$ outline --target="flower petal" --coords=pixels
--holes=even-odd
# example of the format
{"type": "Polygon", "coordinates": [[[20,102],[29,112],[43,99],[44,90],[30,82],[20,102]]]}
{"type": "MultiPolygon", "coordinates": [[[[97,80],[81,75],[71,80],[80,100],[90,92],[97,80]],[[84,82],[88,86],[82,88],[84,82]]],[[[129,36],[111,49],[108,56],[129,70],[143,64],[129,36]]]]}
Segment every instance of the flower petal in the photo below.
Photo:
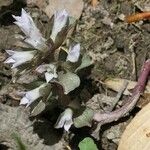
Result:
{"type": "Polygon", "coordinates": [[[56,129],[61,128],[64,126],[65,122],[65,117],[63,120],[63,114],[61,114],[57,120],[56,125],[55,123],[55,128],[58,128],[56,129]]]}
{"type": "Polygon", "coordinates": [[[72,119],[71,119],[67,121],[66,121],[64,125],[64,129],[67,131],[69,131],[70,128],[73,123],[72,119]]]}
{"type": "Polygon", "coordinates": [[[51,35],[50,37],[54,42],[57,35],[62,29],[64,26],[65,28],[66,22],[67,24],[68,16],[69,16],[67,12],[65,11],[67,10],[61,10],[63,11],[56,12],[54,15],[54,22],[51,35]]]}
{"type": "Polygon", "coordinates": [[[33,102],[37,99],[41,97],[42,96],[40,92],[41,88],[43,88],[48,84],[43,83],[45,84],[43,84],[40,86],[30,91],[26,92],[25,96],[22,98],[20,104],[27,104],[27,106],[25,107],[27,107],[33,102]]]}
{"type": "Polygon", "coordinates": [[[54,74],[46,72],[45,74],[45,78],[47,83],[53,79],[54,78],[54,74]]]}
{"type": "Polygon", "coordinates": [[[72,109],[68,108],[64,111],[64,112],[60,114],[59,119],[58,117],[57,121],[55,125],[55,128],[62,128],[64,125],[64,129],[67,131],[68,131],[73,123],[72,119],[73,113],[72,109]]]}
{"type": "Polygon", "coordinates": [[[17,67],[22,64],[24,63],[20,61],[18,61],[14,63],[11,68],[12,68],[12,69],[17,67]]]}
{"type": "Polygon", "coordinates": [[[67,61],[73,62],[73,63],[78,61],[80,54],[80,44],[76,44],[75,46],[71,47],[70,47],[67,58],[67,61]]]}
{"type": "Polygon", "coordinates": [[[34,56],[36,53],[36,51],[18,51],[6,50],[6,52],[10,55],[12,55],[7,59],[6,59],[4,63],[13,63],[12,69],[13,68],[18,67],[20,65],[26,62],[31,60],[34,56]]]}
{"type": "Polygon", "coordinates": [[[10,50],[5,50],[9,55],[13,55],[15,52],[16,51],[10,50]]]}
{"type": "Polygon", "coordinates": [[[37,67],[36,70],[38,73],[42,73],[46,71],[47,69],[46,70],[47,66],[45,65],[41,65],[37,67]]]}
{"type": "Polygon", "coordinates": [[[53,64],[46,64],[38,66],[38,68],[36,68],[36,71],[40,73],[46,72],[45,73],[45,78],[47,83],[54,78],[57,78],[58,76],[56,72],[56,66],[53,64]]]}
{"type": "Polygon", "coordinates": [[[45,43],[46,40],[43,38],[39,30],[34,23],[30,15],[23,9],[22,8],[21,16],[14,16],[13,14],[13,18],[17,21],[13,22],[20,27],[20,28],[24,33],[27,37],[25,41],[26,42],[35,48],[40,50],[41,49],[45,47],[46,46],[45,43]]]}
{"type": "Polygon", "coordinates": [[[3,62],[6,63],[15,63],[15,60],[10,57],[8,58],[3,62]]]}
{"type": "Polygon", "coordinates": [[[28,99],[25,97],[23,97],[20,101],[20,105],[24,105],[29,103],[29,99],[28,99]]]}
{"type": "Polygon", "coordinates": [[[31,101],[33,101],[39,98],[40,96],[40,92],[39,91],[40,87],[37,88],[27,92],[25,96],[27,96],[25,97],[31,101]]]}

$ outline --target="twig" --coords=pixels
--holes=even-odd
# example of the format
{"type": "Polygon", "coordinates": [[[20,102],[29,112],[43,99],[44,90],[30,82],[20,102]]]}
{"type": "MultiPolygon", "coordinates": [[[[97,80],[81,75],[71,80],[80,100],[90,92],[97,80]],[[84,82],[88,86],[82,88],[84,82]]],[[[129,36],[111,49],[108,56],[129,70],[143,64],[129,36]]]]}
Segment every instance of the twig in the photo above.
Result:
{"type": "Polygon", "coordinates": [[[125,80],[122,86],[117,95],[114,99],[114,103],[113,104],[109,110],[109,112],[113,110],[117,104],[122,95],[126,89],[128,84],[128,81],[125,80]]]}
{"type": "Polygon", "coordinates": [[[95,121],[99,122],[101,125],[115,121],[128,114],[126,113],[130,112],[135,106],[135,105],[137,102],[141,94],[144,91],[146,83],[150,73],[150,59],[146,61],[143,66],[141,72],[140,76],[138,80],[137,84],[133,90],[132,96],[128,99],[126,104],[120,108],[111,112],[103,113],[103,114],[98,112],[94,114],[93,119],[95,121]]]}
{"type": "Polygon", "coordinates": [[[131,44],[129,47],[130,50],[132,54],[131,53],[132,60],[132,64],[133,68],[132,71],[132,75],[134,75],[134,80],[138,79],[136,77],[136,58],[135,60],[136,56],[134,49],[136,42],[133,41],[134,35],[130,41],[130,45],[131,44]]]}
{"type": "Polygon", "coordinates": [[[144,12],[131,15],[126,17],[125,20],[127,23],[131,23],[135,22],[146,19],[150,19],[150,11],[146,11],[148,12],[144,12]]]}
{"type": "MultiPolygon", "coordinates": [[[[115,102],[114,103],[111,107],[112,108],[108,108],[110,109],[106,111],[109,112],[111,112],[115,107],[121,97],[121,96],[127,87],[128,83],[126,80],[125,80],[123,84],[123,85],[119,91],[117,95],[114,99],[115,102]]],[[[96,138],[97,138],[98,141],[99,139],[99,132],[98,131],[100,130],[101,126],[101,122],[99,123],[98,124],[96,128],[93,132],[92,135],[96,138]]]]}

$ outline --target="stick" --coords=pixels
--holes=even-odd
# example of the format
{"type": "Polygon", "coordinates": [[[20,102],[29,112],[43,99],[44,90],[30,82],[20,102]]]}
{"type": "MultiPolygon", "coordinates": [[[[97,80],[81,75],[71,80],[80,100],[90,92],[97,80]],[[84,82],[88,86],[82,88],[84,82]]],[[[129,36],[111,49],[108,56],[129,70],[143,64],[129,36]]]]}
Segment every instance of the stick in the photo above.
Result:
{"type": "MultiPolygon", "coordinates": [[[[111,106],[112,107],[108,109],[107,112],[111,112],[115,107],[121,97],[123,93],[127,87],[128,83],[127,81],[124,81],[123,85],[119,91],[117,95],[114,99],[115,103],[111,106]]],[[[101,123],[100,121],[97,125],[96,129],[94,130],[92,134],[94,138],[95,137],[98,141],[99,139],[99,131],[101,127],[101,123]]]]}

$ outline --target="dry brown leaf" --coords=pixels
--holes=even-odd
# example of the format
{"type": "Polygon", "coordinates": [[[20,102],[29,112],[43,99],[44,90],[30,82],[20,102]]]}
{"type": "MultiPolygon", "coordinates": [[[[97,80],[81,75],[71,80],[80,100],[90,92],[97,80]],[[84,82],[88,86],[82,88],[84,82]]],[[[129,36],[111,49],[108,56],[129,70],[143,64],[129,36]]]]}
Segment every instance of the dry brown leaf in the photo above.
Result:
{"type": "Polygon", "coordinates": [[[13,0],[1,0],[0,3],[0,7],[4,6],[8,6],[13,3],[13,0]]]}
{"type": "Polygon", "coordinates": [[[150,93],[145,93],[140,97],[139,101],[138,101],[136,106],[140,108],[142,108],[148,104],[149,102],[150,104],[150,93]]]}
{"type": "Polygon", "coordinates": [[[52,16],[56,11],[66,9],[67,12],[68,10],[69,15],[76,18],[77,19],[79,19],[81,15],[83,8],[83,1],[81,0],[27,0],[27,5],[30,6],[36,6],[38,7],[47,14],[47,15],[50,19],[52,16]]]}
{"type": "Polygon", "coordinates": [[[118,150],[149,150],[150,148],[150,118],[149,120],[150,112],[150,103],[144,107],[135,117],[127,127],[123,134],[119,144],[118,150]]]}
{"type": "MultiPolygon", "coordinates": [[[[104,83],[108,88],[117,92],[120,90],[125,80],[128,81],[128,85],[126,89],[123,94],[126,95],[130,95],[131,93],[130,89],[131,91],[135,86],[137,83],[137,82],[124,79],[118,78],[113,78],[111,79],[106,79],[104,82],[104,83]]],[[[146,88],[144,92],[145,93],[149,93],[150,95],[150,80],[147,84],[146,88]]]]}

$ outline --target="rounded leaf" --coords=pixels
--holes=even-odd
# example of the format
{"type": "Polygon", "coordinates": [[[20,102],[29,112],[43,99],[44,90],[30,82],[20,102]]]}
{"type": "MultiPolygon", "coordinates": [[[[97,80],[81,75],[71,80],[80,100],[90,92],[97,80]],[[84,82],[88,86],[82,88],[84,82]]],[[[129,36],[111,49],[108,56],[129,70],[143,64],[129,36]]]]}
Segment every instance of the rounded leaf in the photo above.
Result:
{"type": "Polygon", "coordinates": [[[89,137],[87,137],[83,139],[79,144],[79,149],[82,150],[98,150],[97,146],[95,145],[97,144],[95,144],[93,139],[89,137]]]}
{"type": "Polygon", "coordinates": [[[93,120],[94,111],[92,109],[88,108],[86,108],[82,114],[74,119],[74,125],[76,128],[80,128],[86,126],[91,126],[92,118],[93,120]]]}
{"type": "Polygon", "coordinates": [[[80,85],[80,79],[76,74],[69,72],[65,73],[67,74],[61,74],[58,76],[59,82],[63,87],[64,89],[64,93],[67,94],[71,91],[72,91],[80,85]]]}

